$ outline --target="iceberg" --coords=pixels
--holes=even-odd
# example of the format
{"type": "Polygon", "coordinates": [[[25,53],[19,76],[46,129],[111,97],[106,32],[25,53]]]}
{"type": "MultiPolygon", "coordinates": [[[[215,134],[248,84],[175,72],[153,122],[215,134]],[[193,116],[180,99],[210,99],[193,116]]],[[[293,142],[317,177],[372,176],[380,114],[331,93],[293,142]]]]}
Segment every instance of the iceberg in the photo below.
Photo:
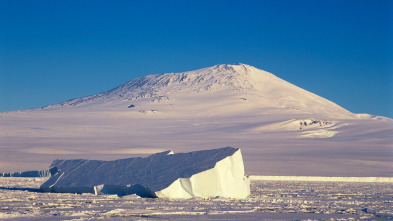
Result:
{"type": "Polygon", "coordinates": [[[49,170],[32,170],[30,171],[16,172],[4,173],[0,173],[0,177],[46,177],[50,176],[50,174],[49,170]]]}
{"type": "Polygon", "coordinates": [[[237,148],[225,147],[225,148],[173,154],[172,150],[154,154],[144,158],[140,157],[106,161],[79,159],[65,160],[54,160],[50,169],[51,177],[44,183],[40,187],[43,192],[73,193],[116,194],[120,196],[125,195],[135,194],[141,197],[162,198],[190,198],[194,197],[211,198],[215,197],[240,198],[246,198],[250,193],[250,183],[248,178],[244,174],[244,167],[241,150],[237,148]]]}

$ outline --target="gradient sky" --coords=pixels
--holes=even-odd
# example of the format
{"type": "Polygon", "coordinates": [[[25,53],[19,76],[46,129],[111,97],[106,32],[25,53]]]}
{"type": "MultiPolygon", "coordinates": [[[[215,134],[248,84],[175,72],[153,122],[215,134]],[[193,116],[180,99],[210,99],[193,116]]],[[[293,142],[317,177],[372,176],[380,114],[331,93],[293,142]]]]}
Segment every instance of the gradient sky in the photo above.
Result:
{"type": "Polygon", "coordinates": [[[393,1],[323,0],[217,1],[190,0],[166,1],[82,1],[54,1],[50,0],[24,1],[0,0],[0,111],[35,108],[105,91],[135,78],[149,74],[189,71],[223,63],[245,63],[270,72],[283,79],[334,102],[352,112],[372,114],[393,117],[393,1]]]}

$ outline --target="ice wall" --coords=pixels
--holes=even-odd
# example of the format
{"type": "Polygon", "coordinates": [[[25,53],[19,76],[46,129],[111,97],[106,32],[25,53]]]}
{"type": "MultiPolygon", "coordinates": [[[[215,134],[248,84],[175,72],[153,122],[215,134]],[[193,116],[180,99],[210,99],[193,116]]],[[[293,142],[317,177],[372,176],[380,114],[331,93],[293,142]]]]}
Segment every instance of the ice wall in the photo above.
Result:
{"type": "Polygon", "coordinates": [[[123,195],[136,194],[142,197],[181,198],[201,197],[208,198],[217,196],[235,198],[244,198],[248,196],[250,191],[250,186],[249,181],[244,175],[244,167],[240,149],[226,147],[226,148],[174,154],[170,151],[154,154],[145,158],[131,158],[112,161],[84,160],[85,159],[65,160],[56,160],[52,163],[50,171],[52,175],[41,187],[42,191],[51,192],[80,193],[113,194],[123,195]]]}
{"type": "Polygon", "coordinates": [[[34,170],[32,171],[15,172],[7,173],[0,173],[0,177],[46,177],[50,176],[50,174],[49,170],[34,170]]]}
{"type": "Polygon", "coordinates": [[[244,175],[244,169],[242,157],[240,149],[239,149],[232,155],[227,157],[220,161],[212,168],[199,173],[195,174],[188,178],[179,178],[169,186],[161,191],[157,191],[156,195],[161,198],[184,198],[199,197],[208,198],[214,196],[218,196],[234,198],[244,198],[248,196],[250,192],[250,184],[248,179],[244,175]]]}

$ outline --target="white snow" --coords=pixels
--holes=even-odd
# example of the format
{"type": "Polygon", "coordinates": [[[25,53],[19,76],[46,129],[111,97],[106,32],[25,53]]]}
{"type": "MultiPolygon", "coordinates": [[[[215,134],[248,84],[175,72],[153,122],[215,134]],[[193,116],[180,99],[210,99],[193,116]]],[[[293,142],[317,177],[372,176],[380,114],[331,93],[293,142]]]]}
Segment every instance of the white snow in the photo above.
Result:
{"type": "Polygon", "coordinates": [[[113,194],[124,195],[136,194],[142,197],[177,198],[186,198],[199,197],[208,198],[215,197],[244,198],[248,196],[250,191],[249,186],[249,181],[244,175],[244,169],[242,157],[240,149],[228,147],[217,149],[175,154],[171,151],[154,154],[145,158],[131,158],[112,161],[82,160],[56,160],[52,163],[50,171],[52,175],[40,188],[46,192],[77,193],[113,194]]]}
{"type": "MultiPolygon", "coordinates": [[[[111,193],[121,190],[127,193],[132,185],[95,185],[91,193],[76,194],[54,193],[41,193],[39,187],[47,178],[26,178],[0,177],[0,217],[9,220],[34,219],[38,220],[53,219],[98,220],[140,219],[153,220],[162,219],[199,220],[253,220],[268,219],[291,220],[389,219],[393,218],[392,202],[393,152],[393,119],[365,114],[354,114],[327,100],[293,85],[269,73],[248,65],[238,64],[234,65],[218,65],[190,72],[150,75],[130,81],[108,92],[72,100],[40,109],[0,113],[0,172],[44,170],[54,158],[111,160],[129,157],[138,157],[172,148],[177,153],[226,146],[241,147],[246,174],[251,174],[251,192],[249,197],[240,200],[220,197],[209,199],[195,197],[188,199],[146,199],[133,195],[119,196],[98,193],[111,193]],[[315,124],[309,125],[310,121],[327,122],[332,124],[315,124]]],[[[189,197],[189,183],[200,184],[190,178],[176,178],[162,194],[176,190],[184,190],[177,195],[189,197]]],[[[225,166],[209,168],[229,175],[238,169],[229,169],[227,164],[231,159],[227,158],[219,162],[225,166]]],[[[211,178],[210,173],[202,174],[201,179],[211,178]]],[[[220,191],[224,191],[228,184],[223,184],[220,191]]],[[[229,187],[238,185],[235,181],[229,187]]]]}
{"type": "Polygon", "coordinates": [[[141,220],[264,220],[371,220],[393,219],[392,194],[392,183],[368,183],[334,182],[273,181],[261,181],[251,180],[251,195],[245,199],[216,198],[210,199],[199,198],[181,199],[164,199],[160,198],[152,199],[141,198],[135,195],[129,195],[121,197],[113,195],[74,194],[56,193],[45,193],[39,192],[39,186],[46,178],[38,178],[0,177],[0,219],[11,220],[141,220]]]}
{"type": "Polygon", "coordinates": [[[306,182],[304,181],[317,182],[349,182],[353,183],[355,182],[376,183],[393,183],[393,177],[331,177],[309,176],[249,176],[250,181],[251,180],[266,181],[301,181],[306,182]]]}
{"type": "Polygon", "coordinates": [[[393,119],[363,114],[354,114],[327,100],[283,80],[272,74],[244,64],[235,65],[218,65],[194,71],[153,75],[135,79],[107,92],[77,99],[39,109],[0,113],[0,172],[8,172],[45,169],[54,159],[75,158],[110,160],[130,157],[145,156],[155,152],[173,149],[175,153],[229,146],[241,147],[247,174],[285,176],[316,176],[393,177],[393,153],[392,148],[393,132],[393,119]],[[308,125],[313,121],[322,123],[308,125]],[[308,126],[299,125],[306,122],[308,126]]]}

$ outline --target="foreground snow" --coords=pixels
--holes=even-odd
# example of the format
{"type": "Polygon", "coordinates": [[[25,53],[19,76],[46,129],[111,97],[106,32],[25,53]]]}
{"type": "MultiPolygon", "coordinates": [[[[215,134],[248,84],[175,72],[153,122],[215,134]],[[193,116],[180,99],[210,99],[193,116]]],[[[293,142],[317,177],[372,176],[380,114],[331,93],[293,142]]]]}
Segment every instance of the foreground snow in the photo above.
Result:
{"type": "Polygon", "coordinates": [[[247,199],[238,200],[225,198],[205,199],[200,198],[186,199],[153,199],[141,198],[135,195],[120,197],[116,195],[72,194],[58,193],[45,193],[39,192],[39,186],[46,178],[28,178],[2,177],[0,181],[0,218],[19,220],[27,219],[40,220],[50,219],[69,220],[148,220],[167,219],[190,220],[238,220],[245,219],[250,220],[273,219],[287,220],[292,219],[321,219],[325,220],[334,219],[386,219],[393,218],[393,196],[391,183],[364,183],[330,182],[273,181],[251,181],[251,194],[247,199]]]}
{"type": "Polygon", "coordinates": [[[393,183],[393,177],[330,177],[310,176],[249,176],[249,179],[257,181],[257,180],[262,181],[306,181],[327,182],[361,182],[366,183],[364,182],[373,183],[393,183]]]}

